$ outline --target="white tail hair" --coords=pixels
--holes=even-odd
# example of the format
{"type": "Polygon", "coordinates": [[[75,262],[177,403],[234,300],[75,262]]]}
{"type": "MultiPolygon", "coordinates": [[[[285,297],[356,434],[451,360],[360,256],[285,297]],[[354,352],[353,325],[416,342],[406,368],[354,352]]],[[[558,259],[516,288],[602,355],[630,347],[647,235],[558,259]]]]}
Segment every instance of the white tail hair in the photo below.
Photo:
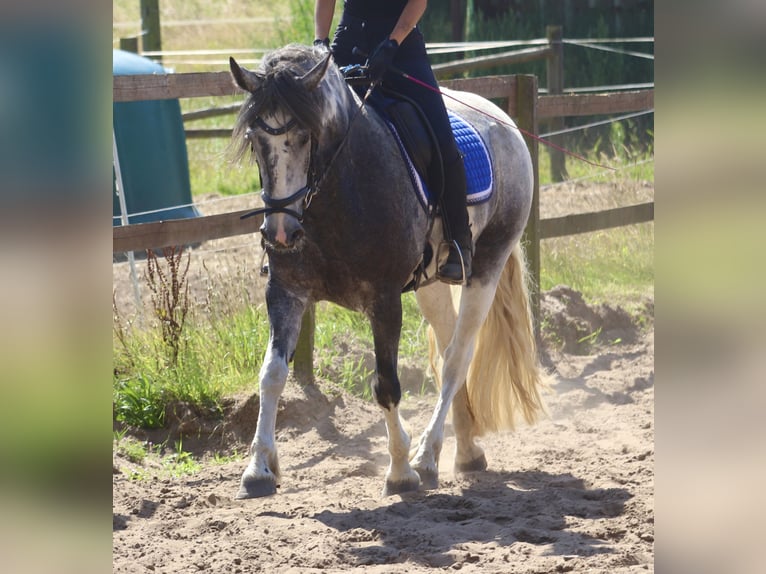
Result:
{"type": "MultiPolygon", "coordinates": [[[[533,424],[545,409],[539,392],[548,386],[547,377],[539,361],[529,300],[528,277],[525,256],[521,246],[517,243],[504,267],[489,313],[477,335],[473,357],[466,380],[469,409],[473,416],[473,436],[480,436],[493,432],[515,429],[518,414],[529,424],[533,424]]],[[[436,368],[438,356],[438,349],[433,331],[429,327],[429,354],[437,385],[441,386],[440,369],[436,368]]]]}

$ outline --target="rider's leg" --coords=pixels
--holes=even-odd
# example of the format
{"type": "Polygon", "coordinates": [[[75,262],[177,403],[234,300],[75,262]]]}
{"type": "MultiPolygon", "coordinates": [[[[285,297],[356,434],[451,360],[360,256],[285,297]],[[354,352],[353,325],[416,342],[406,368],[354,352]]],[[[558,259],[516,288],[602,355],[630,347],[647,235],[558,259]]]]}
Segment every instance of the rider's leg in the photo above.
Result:
{"type": "Polygon", "coordinates": [[[459,154],[453,159],[444,163],[444,186],[442,202],[445,237],[450,244],[449,252],[446,262],[437,270],[437,277],[442,281],[453,284],[460,284],[468,281],[471,277],[473,248],[466,203],[466,183],[464,165],[462,158],[459,154]]]}

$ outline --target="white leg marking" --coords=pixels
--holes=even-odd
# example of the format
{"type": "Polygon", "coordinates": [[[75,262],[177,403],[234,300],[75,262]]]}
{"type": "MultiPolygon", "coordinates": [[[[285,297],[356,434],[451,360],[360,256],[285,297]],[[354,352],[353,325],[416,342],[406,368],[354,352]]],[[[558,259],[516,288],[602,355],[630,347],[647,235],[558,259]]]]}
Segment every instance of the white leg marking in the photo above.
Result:
{"type": "Polygon", "coordinates": [[[256,432],[251,447],[251,461],[242,476],[242,485],[262,481],[273,482],[275,488],[279,481],[280,473],[278,457],[275,441],[275,433],[276,417],[279,399],[284,388],[288,372],[288,366],[286,360],[275,353],[270,342],[260,374],[260,406],[256,432]]]}
{"type": "Polygon", "coordinates": [[[397,407],[392,407],[388,409],[383,408],[388,438],[388,448],[390,456],[390,462],[385,479],[384,496],[417,489],[420,481],[418,474],[410,467],[409,458],[410,438],[402,425],[397,407]]]}

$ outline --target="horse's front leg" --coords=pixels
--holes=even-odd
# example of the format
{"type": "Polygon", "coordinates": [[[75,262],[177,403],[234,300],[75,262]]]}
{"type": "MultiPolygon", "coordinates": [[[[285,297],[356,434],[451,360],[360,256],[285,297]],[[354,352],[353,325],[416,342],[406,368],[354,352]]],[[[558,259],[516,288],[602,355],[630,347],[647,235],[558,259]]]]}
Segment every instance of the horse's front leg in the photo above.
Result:
{"type": "Polygon", "coordinates": [[[270,327],[270,339],[259,377],[260,403],[256,432],[250,450],[252,456],[250,462],[242,476],[237,499],[268,496],[274,494],[279,484],[280,474],[278,457],[275,440],[275,430],[278,402],[285,385],[288,372],[288,363],[294,352],[306,303],[305,299],[297,297],[278,286],[270,283],[267,288],[266,296],[270,327]]]}
{"type": "Polygon", "coordinates": [[[401,294],[395,291],[390,297],[382,298],[375,304],[368,314],[370,319],[374,341],[376,364],[376,376],[372,386],[372,394],[382,409],[384,414],[387,432],[390,463],[386,474],[383,496],[387,496],[417,490],[420,482],[418,474],[411,468],[409,461],[410,438],[403,427],[399,414],[398,406],[401,398],[401,388],[397,373],[398,349],[402,323],[401,294]]]}

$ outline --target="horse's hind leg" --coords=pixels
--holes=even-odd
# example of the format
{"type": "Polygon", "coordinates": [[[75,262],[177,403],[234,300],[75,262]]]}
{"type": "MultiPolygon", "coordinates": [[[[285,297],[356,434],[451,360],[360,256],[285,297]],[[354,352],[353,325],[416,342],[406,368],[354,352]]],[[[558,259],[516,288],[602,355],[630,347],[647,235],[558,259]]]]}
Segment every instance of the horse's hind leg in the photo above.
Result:
{"type": "Polygon", "coordinates": [[[487,461],[483,450],[475,441],[476,437],[474,431],[474,416],[469,406],[467,388],[464,382],[460,387],[454,399],[452,407],[452,419],[456,442],[456,451],[454,463],[455,472],[466,472],[487,470],[487,461]]]}
{"type": "Polygon", "coordinates": [[[305,302],[277,287],[270,285],[267,289],[267,303],[271,329],[269,344],[259,376],[260,400],[258,420],[255,434],[250,450],[252,457],[242,476],[240,488],[236,498],[241,499],[268,496],[274,494],[279,484],[280,472],[275,437],[276,417],[279,399],[284,388],[288,372],[288,361],[295,349],[305,302]]]}
{"type": "Polygon", "coordinates": [[[465,391],[465,382],[472,357],[476,336],[487,315],[493,299],[498,278],[495,274],[489,279],[475,277],[470,287],[463,287],[459,314],[452,329],[449,325],[449,319],[444,317],[446,305],[444,294],[449,291],[442,291],[437,298],[424,295],[418,298],[421,307],[434,328],[441,349],[445,339],[449,341],[443,349],[444,362],[441,375],[442,384],[439,398],[430,421],[419,442],[417,451],[412,460],[413,466],[420,476],[423,488],[436,488],[438,484],[438,461],[443,441],[444,424],[450,407],[454,406],[453,419],[457,443],[456,467],[460,470],[479,469],[487,464],[482,450],[475,442],[471,433],[472,419],[465,391]]]}
{"type": "Polygon", "coordinates": [[[376,379],[372,386],[373,396],[383,410],[387,430],[390,464],[386,474],[383,496],[417,490],[420,482],[418,474],[411,468],[409,461],[410,438],[401,423],[398,407],[401,397],[401,388],[397,373],[398,350],[402,321],[401,295],[397,290],[388,297],[381,297],[373,306],[368,315],[370,319],[374,341],[376,364],[376,379]]]}
{"type": "MultiPolygon", "coordinates": [[[[452,420],[456,441],[455,470],[459,472],[486,470],[487,462],[482,448],[475,442],[474,423],[474,416],[470,408],[465,381],[460,384],[452,403],[452,420]]],[[[438,283],[417,292],[420,308],[432,328],[435,335],[439,357],[443,355],[452,337],[456,322],[456,318],[452,305],[449,286],[442,283],[438,283]]],[[[438,455],[435,456],[438,464],[438,455]]]]}

